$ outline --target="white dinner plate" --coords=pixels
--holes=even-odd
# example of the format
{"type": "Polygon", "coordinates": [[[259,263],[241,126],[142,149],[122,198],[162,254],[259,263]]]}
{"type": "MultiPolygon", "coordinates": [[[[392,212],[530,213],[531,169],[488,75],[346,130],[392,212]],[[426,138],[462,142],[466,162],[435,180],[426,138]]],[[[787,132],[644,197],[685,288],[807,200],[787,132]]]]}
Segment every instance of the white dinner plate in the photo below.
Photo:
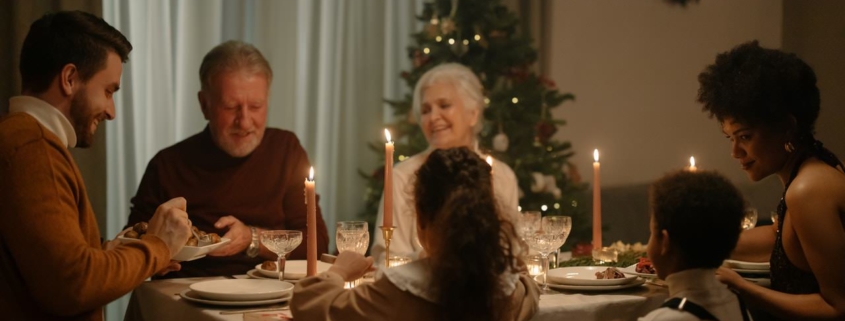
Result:
{"type": "Polygon", "coordinates": [[[626,289],[640,286],[644,284],[646,280],[640,279],[635,279],[633,282],[624,284],[616,285],[566,285],[562,284],[548,283],[548,287],[559,290],[576,291],[612,291],[626,289]]]}
{"type": "MultiPolygon", "coordinates": [[[[285,264],[285,271],[284,278],[287,279],[297,280],[305,277],[307,273],[307,260],[288,260],[285,264]]],[[[278,272],[275,270],[265,270],[261,268],[261,264],[257,264],[255,268],[262,274],[270,277],[278,279],[278,272]]],[[[333,265],[321,261],[317,261],[317,273],[321,273],[326,271],[333,265]]]]}
{"type": "Polygon", "coordinates": [[[597,279],[595,273],[605,271],[608,267],[595,266],[581,267],[575,266],[577,267],[565,267],[549,270],[547,276],[550,283],[570,285],[595,286],[599,286],[618,285],[630,283],[636,280],[636,276],[625,275],[625,278],[609,279],[597,279]]]}
{"type": "Polygon", "coordinates": [[[768,275],[770,274],[770,270],[763,270],[747,269],[733,268],[731,269],[737,272],[737,273],[754,274],[768,275]]]}
{"type": "MultiPolygon", "coordinates": [[[[254,279],[269,279],[278,280],[278,278],[276,277],[272,277],[264,274],[259,271],[259,269],[251,269],[245,274],[248,276],[254,279]]],[[[290,279],[286,279],[285,282],[296,284],[299,280],[290,279]]]]}
{"type": "Polygon", "coordinates": [[[633,264],[633,265],[627,267],[621,268],[619,268],[620,271],[626,274],[627,274],[644,277],[647,278],[657,278],[657,274],[643,273],[637,272],[636,269],[637,264],[633,264]]]}
{"type": "Polygon", "coordinates": [[[227,301],[229,300],[213,300],[202,297],[195,292],[189,289],[186,289],[179,294],[184,299],[193,302],[212,305],[225,306],[249,306],[270,304],[288,301],[292,296],[292,294],[288,294],[281,297],[271,299],[263,300],[227,301]]]}
{"type": "Polygon", "coordinates": [[[293,289],[293,284],[286,282],[277,280],[257,279],[225,279],[223,280],[213,280],[194,283],[189,286],[191,290],[201,297],[207,299],[225,301],[243,301],[266,300],[282,297],[291,293],[293,289]]]}
{"type": "Polygon", "coordinates": [[[726,262],[730,268],[738,269],[753,270],[770,270],[770,262],[750,262],[734,260],[725,260],[725,264],[726,262]]]}
{"type": "MultiPolygon", "coordinates": [[[[198,259],[206,256],[206,254],[230,242],[231,240],[227,238],[221,238],[221,241],[217,243],[200,247],[194,246],[184,246],[177,255],[172,258],[172,260],[181,262],[184,261],[190,261],[198,259]]],[[[122,236],[117,238],[121,244],[132,242],[137,242],[142,241],[138,239],[123,237],[122,236]]]]}

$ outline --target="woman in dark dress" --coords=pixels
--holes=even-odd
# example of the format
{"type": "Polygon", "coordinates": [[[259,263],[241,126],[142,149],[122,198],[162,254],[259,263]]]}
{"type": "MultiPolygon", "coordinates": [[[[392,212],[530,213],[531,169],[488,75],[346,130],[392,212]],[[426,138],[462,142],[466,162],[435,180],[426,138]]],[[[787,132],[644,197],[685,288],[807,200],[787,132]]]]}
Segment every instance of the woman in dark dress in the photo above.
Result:
{"type": "Polygon", "coordinates": [[[720,280],[738,291],[749,304],[778,318],[794,320],[845,320],[845,193],[845,176],[841,162],[814,137],[814,126],[820,110],[820,98],[813,69],[795,55],[760,47],[756,41],[743,44],[717,56],[716,62],[699,75],[700,86],[698,101],[704,104],[704,110],[717,118],[731,145],[731,156],[736,159],[753,182],[775,174],[785,187],[779,204],[777,225],[759,227],[743,232],[731,258],[738,260],[756,262],[770,261],[772,287],[768,289],[746,281],[733,271],[723,267],[718,272],[720,280]]]}

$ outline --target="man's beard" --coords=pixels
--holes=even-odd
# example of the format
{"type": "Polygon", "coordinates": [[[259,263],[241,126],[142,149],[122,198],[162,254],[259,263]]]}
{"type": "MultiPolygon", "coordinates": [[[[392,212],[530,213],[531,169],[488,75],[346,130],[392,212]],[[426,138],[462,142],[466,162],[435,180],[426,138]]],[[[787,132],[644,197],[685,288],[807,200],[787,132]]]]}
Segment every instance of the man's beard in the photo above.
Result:
{"type": "Polygon", "coordinates": [[[71,101],[70,111],[71,121],[77,137],[77,147],[84,148],[90,147],[93,141],[93,134],[90,129],[90,127],[95,117],[90,112],[90,104],[86,92],[83,87],[71,101]]]}

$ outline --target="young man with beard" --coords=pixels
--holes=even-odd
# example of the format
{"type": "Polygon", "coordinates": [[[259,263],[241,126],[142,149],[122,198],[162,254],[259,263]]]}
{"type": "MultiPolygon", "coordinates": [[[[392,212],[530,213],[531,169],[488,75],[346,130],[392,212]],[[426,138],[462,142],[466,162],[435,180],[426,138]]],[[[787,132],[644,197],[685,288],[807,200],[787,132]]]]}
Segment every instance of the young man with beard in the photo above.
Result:
{"type": "Polygon", "coordinates": [[[190,233],[190,223],[187,219],[185,198],[176,198],[158,206],[149,223],[148,233],[138,242],[118,246],[115,240],[102,245],[96,220],[80,173],[67,148],[88,147],[100,122],[115,118],[113,94],[119,88],[123,62],[127,60],[131,45],[121,33],[96,16],[77,11],[48,14],[33,23],[22,47],[20,67],[23,88],[22,95],[10,98],[10,114],[0,120],[0,316],[10,320],[103,320],[103,305],[129,292],[153,274],[179,268],[178,264],[170,264],[170,258],[184,246],[190,233]]]}
{"type": "MultiPolygon", "coordinates": [[[[182,277],[243,274],[265,260],[275,260],[277,255],[260,245],[259,235],[262,230],[299,230],[306,234],[306,205],[304,201],[304,182],[310,166],[307,154],[294,133],[266,126],[272,70],[263,55],[252,45],[237,41],[228,41],[217,46],[207,53],[201,64],[199,74],[201,89],[198,95],[201,110],[208,124],[203,131],[161,151],[150,161],[132,203],[129,224],[148,220],[154,212],[156,204],[171,197],[184,196],[192,201],[188,206],[192,221],[200,230],[217,233],[233,241],[201,259],[183,263],[181,270],[166,277],[182,277]]],[[[318,205],[317,210],[317,254],[328,252],[328,233],[318,205]]],[[[289,254],[291,259],[306,259],[306,247],[304,243],[289,254]]]]}

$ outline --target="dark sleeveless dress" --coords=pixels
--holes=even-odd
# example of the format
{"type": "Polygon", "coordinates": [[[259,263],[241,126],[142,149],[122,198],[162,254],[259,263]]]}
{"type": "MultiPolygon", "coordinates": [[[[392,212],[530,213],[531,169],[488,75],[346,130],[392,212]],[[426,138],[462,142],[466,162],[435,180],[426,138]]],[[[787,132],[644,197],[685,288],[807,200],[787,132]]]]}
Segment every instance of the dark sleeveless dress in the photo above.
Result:
{"type": "Polygon", "coordinates": [[[778,224],[775,244],[770,258],[771,280],[771,289],[775,290],[779,292],[794,294],[804,294],[819,293],[820,289],[816,278],[813,273],[802,270],[797,267],[789,260],[784,249],[782,240],[783,226],[787,209],[785,198],[786,191],[793,180],[796,177],[801,164],[806,158],[805,156],[794,168],[785,186],[782,197],[777,208],[778,224]]]}

